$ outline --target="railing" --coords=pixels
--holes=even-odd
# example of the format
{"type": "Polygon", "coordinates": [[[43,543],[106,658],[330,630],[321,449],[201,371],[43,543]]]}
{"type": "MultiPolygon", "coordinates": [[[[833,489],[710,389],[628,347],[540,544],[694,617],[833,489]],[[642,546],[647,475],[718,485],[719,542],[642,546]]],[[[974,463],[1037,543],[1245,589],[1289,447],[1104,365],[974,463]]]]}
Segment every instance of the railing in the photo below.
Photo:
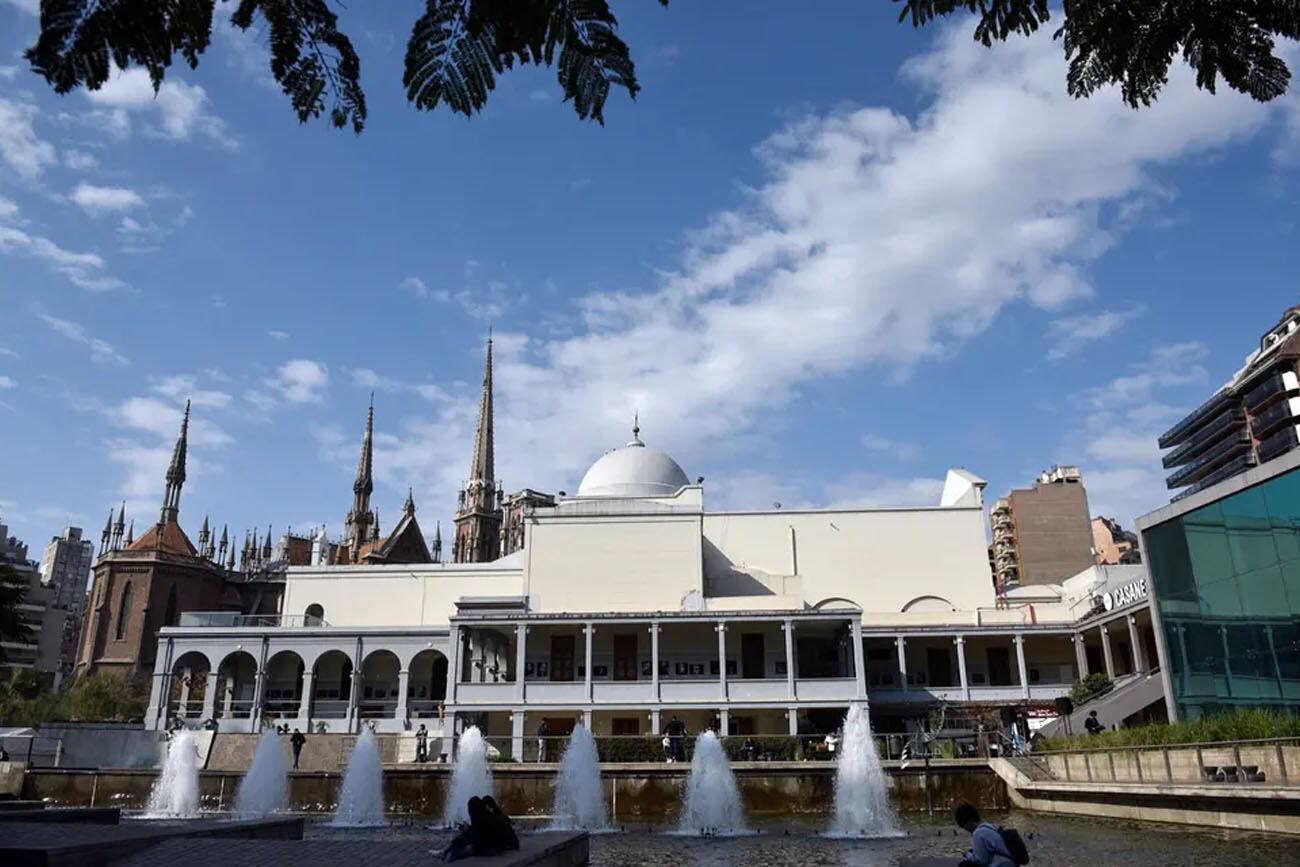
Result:
{"type": "Polygon", "coordinates": [[[59,767],[63,750],[62,738],[43,736],[22,735],[20,736],[0,736],[0,743],[8,754],[10,761],[25,763],[33,767],[59,767]]]}
{"type": "Polygon", "coordinates": [[[307,615],[246,614],[224,611],[200,612],[185,612],[180,615],[178,626],[184,628],[282,628],[326,627],[330,624],[321,618],[307,615]]]}
{"type": "Polygon", "coordinates": [[[1032,757],[1047,768],[1054,779],[1076,782],[1095,782],[1231,783],[1300,786],[1300,737],[1228,741],[1086,747],[1036,751],[1032,757]]]}

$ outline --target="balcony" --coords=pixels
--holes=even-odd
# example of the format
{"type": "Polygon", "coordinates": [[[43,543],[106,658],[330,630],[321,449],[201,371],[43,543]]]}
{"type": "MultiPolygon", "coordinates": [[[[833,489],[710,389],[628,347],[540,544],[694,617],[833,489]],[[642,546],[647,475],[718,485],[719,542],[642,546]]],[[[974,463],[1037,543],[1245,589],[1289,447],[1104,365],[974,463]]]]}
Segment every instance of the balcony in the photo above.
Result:
{"type": "Polygon", "coordinates": [[[230,611],[221,611],[205,612],[181,612],[177,626],[188,628],[290,628],[325,627],[330,625],[320,618],[303,615],[284,615],[262,614],[248,615],[230,611]]]}

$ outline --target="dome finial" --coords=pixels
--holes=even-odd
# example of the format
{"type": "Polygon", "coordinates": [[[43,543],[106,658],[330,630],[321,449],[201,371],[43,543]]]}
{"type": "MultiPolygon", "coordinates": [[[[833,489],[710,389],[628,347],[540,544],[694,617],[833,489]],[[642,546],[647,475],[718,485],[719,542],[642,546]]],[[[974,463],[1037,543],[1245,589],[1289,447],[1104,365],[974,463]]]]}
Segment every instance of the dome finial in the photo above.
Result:
{"type": "Polygon", "coordinates": [[[640,443],[639,433],[640,431],[639,422],[639,410],[634,410],[634,425],[632,430],[634,442],[640,443]]]}

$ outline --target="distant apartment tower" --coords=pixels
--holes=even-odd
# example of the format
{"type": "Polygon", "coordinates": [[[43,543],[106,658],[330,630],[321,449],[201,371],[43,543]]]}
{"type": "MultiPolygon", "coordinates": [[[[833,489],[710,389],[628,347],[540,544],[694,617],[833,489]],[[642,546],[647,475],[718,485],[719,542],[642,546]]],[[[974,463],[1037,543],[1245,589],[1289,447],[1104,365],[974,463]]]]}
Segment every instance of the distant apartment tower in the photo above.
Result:
{"type": "Polygon", "coordinates": [[[1114,518],[1100,516],[1092,519],[1093,544],[1097,565],[1127,565],[1140,563],[1141,559],[1138,541],[1136,534],[1123,529],[1114,518]]]}
{"type": "Polygon", "coordinates": [[[1170,501],[1175,501],[1280,456],[1300,446],[1300,305],[1288,309],[1277,324],[1261,338],[1259,348],[1250,353],[1243,367],[1208,400],[1159,437],[1158,445],[1168,450],[1161,460],[1164,467],[1175,471],[1167,477],[1167,488],[1175,492],[1170,501]]]}
{"type": "MultiPolygon", "coordinates": [[[[93,541],[82,538],[82,528],[69,526],[64,528],[61,535],[52,538],[43,555],[40,570],[42,586],[49,592],[51,610],[62,612],[61,637],[57,661],[56,684],[72,673],[75,662],[88,585],[95,554],[93,541]]],[[[52,620],[61,615],[51,615],[52,620]]]]}
{"type": "Polygon", "coordinates": [[[1058,583],[1094,565],[1093,542],[1086,493],[1078,466],[1057,466],[1043,472],[1029,489],[1014,489],[1005,497],[995,501],[990,512],[992,535],[992,557],[996,587],[1000,590],[1028,584],[1058,583]]]}
{"type": "Polygon", "coordinates": [[[0,522],[0,562],[13,568],[26,587],[24,597],[17,607],[18,618],[25,628],[26,635],[18,640],[0,642],[5,660],[0,663],[0,678],[7,680],[14,669],[23,668],[43,672],[52,682],[57,676],[59,649],[62,635],[63,612],[53,607],[54,592],[42,584],[36,564],[27,559],[27,545],[16,537],[9,535],[8,527],[0,522]]]}

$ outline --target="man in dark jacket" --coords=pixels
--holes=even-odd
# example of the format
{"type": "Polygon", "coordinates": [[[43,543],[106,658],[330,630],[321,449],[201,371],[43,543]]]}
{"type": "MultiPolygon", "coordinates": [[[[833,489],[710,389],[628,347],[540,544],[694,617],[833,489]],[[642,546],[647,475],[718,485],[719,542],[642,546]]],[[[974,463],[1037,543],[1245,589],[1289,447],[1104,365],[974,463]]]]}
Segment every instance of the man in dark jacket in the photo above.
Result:
{"type": "Polygon", "coordinates": [[[299,769],[300,755],[306,740],[305,735],[296,727],[290,739],[293,757],[293,769],[299,769]]]}

